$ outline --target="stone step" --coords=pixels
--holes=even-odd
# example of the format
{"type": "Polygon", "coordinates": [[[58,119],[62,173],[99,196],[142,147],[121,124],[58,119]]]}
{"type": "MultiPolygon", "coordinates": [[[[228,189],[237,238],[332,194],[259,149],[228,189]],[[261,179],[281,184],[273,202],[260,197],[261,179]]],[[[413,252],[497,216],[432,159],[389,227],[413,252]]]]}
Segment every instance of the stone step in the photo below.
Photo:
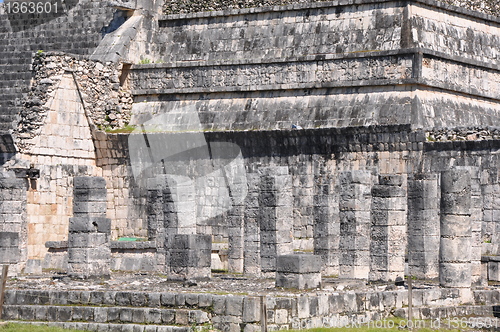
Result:
{"type": "Polygon", "coordinates": [[[90,321],[98,323],[120,323],[143,324],[174,324],[178,326],[185,326],[202,325],[210,321],[211,317],[210,313],[201,310],[179,309],[167,309],[138,307],[107,307],[85,306],[77,306],[67,305],[63,306],[45,305],[5,305],[3,310],[2,319],[7,320],[39,321],[50,322],[73,322],[90,321]]]}
{"type": "Polygon", "coordinates": [[[129,324],[98,323],[92,322],[39,322],[35,321],[31,322],[23,321],[10,320],[6,323],[28,324],[37,325],[43,325],[51,327],[57,327],[59,328],[92,331],[125,332],[192,332],[194,328],[190,327],[173,326],[163,325],[151,325],[129,324]]]}
{"type": "Polygon", "coordinates": [[[213,299],[214,295],[209,293],[181,293],[159,292],[142,292],[120,291],[80,291],[76,290],[72,291],[38,290],[6,290],[4,303],[8,305],[67,305],[98,306],[136,307],[159,308],[176,308],[181,307],[195,309],[207,310],[213,303],[213,299]]]}

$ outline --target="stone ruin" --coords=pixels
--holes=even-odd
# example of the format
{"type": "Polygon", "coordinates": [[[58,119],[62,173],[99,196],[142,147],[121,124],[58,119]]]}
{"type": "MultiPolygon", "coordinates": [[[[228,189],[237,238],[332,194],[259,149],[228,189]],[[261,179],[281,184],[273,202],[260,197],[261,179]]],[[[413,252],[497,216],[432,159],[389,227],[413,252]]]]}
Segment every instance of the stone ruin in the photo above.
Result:
{"type": "Polygon", "coordinates": [[[439,280],[439,286],[462,290],[500,280],[499,194],[498,151],[500,146],[499,111],[500,18],[430,0],[394,1],[390,0],[266,3],[254,8],[196,8],[195,1],[178,10],[178,2],[127,1],[110,3],[103,10],[101,3],[84,0],[64,7],[65,13],[47,13],[37,16],[9,12],[6,4],[0,4],[0,65],[2,92],[0,104],[0,259],[16,275],[62,272],[77,278],[108,277],[114,271],[161,273],[174,280],[210,278],[213,270],[274,279],[278,288],[320,288],[322,277],[389,283],[411,275],[421,280],[439,280]]]}

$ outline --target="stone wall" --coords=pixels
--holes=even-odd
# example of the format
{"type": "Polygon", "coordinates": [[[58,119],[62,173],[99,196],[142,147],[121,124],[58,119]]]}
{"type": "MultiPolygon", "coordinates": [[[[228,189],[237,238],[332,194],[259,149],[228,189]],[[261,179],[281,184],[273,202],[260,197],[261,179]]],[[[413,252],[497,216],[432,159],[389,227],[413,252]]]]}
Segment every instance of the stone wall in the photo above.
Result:
{"type": "Polygon", "coordinates": [[[23,106],[21,100],[29,92],[32,75],[31,71],[32,55],[39,50],[48,51],[62,51],[75,54],[91,54],[102,38],[101,29],[111,21],[115,10],[111,7],[103,7],[100,2],[87,1],[73,2],[63,5],[59,2],[59,10],[56,14],[54,6],[47,12],[36,16],[32,14],[20,14],[8,13],[8,9],[5,3],[0,4],[0,66],[2,95],[0,101],[1,124],[0,129],[2,133],[7,134],[13,127],[13,122],[23,106]],[[91,17],[92,19],[81,20],[84,17],[91,17]]]}
{"type": "MultiPolygon", "coordinates": [[[[344,327],[376,326],[374,321],[379,321],[387,317],[392,313],[402,318],[401,327],[407,322],[408,290],[378,291],[344,291],[332,292],[319,290],[305,294],[269,295],[262,297],[256,294],[240,295],[219,295],[210,293],[180,292],[83,291],[31,290],[14,290],[8,289],[6,293],[3,318],[7,320],[48,321],[54,326],[63,326],[67,328],[97,331],[103,329],[111,329],[115,331],[173,331],[184,332],[191,331],[190,327],[200,328],[211,326],[225,332],[255,332],[261,330],[263,306],[267,314],[267,326],[269,330],[344,327]]],[[[419,319],[431,320],[443,327],[447,327],[446,318],[459,319],[465,323],[466,317],[481,318],[481,320],[470,319],[470,323],[482,323],[496,326],[493,314],[499,299],[498,290],[476,290],[468,294],[456,289],[419,289],[413,291],[413,318],[417,324],[419,319]]]]}
{"type": "Polygon", "coordinates": [[[498,120],[500,107],[496,98],[494,82],[498,81],[498,55],[496,51],[500,26],[498,19],[434,2],[421,0],[404,5],[393,1],[365,2],[358,4],[329,2],[315,3],[301,3],[280,7],[269,7],[168,15],[159,18],[159,27],[155,32],[156,49],[152,56],[159,64],[131,66],[130,86],[137,101],[146,102],[134,105],[131,123],[136,125],[160,112],[174,115],[179,108],[196,107],[204,130],[260,130],[289,129],[293,126],[312,128],[405,124],[426,128],[471,125],[494,125],[498,120]]]}
{"type": "MultiPolygon", "coordinates": [[[[451,167],[474,166],[473,178],[478,180],[471,194],[474,201],[474,226],[471,230],[473,238],[471,264],[479,263],[481,254],[496,254],[500,244],[495,234],[497,223],[491,217],[496,210],[492,203],[496,196],[497,186],[496,150],[499,140],[439,142],[426,141],[426,131],[412,131],[409,126],[377,127],[365,128],[232,132],[221,133],[205,132],[204,137],[207,142],[229,142],[239,147],[246,167],[247,195],[241,204],[217,217],[206,218],[203,213],[212,203],[204,182],[193,183],[193,194],[203,188],[204,201],[194,200],[197,219],[195,231],[199,234],[211,234],[214,242],[226,242],[230,249],[231,269],[259,275],[267,270],[268,261],[287,245],[292,244],[291,250],[280,252],[284,254],[292,251],[315,252],[327,258],[334,254],[347,255],[349,247],[353,255],[360,255],[361,246],[352,247],[334,241],[324,244],[325,239],[348,230],[342,227],[338,194],[351,195],[336,185],[342,173],[363,170],[369,174],[393,177],[398,176],[409,177],[408,183],[394,189],[400,193],[392,198],[385,190],[387,185],[375,184],[375,178],[365,184],[367,199],[375,205],[357,213],[372,215],[380,224],[377,229],[366,229],[358,241],[366,251],[365,265],[369,270],[371,265],[377,268],[373,278],[378,279],[380,275],[395,275],[403,271],[401,252],[405,246],[404,234],[408,234],[410,272],[425,279],[438,277],[438,256],[430,256],[439,250],[439,219],[429,219],[432,214],[439,215],[439,176],[451,167]],[[269,182],[269,174],[276,174],[280,186],[289,186],[290,197],[275,197],[271,188],[262,185],[269,182]],[[416,224],[414,216],[425,216],[427,224],[416,224]],[[324,213],[331,216],[329,224],[323,225],[324,213]],[[385,247],[386,241],[391,244],[386,251],[376,250],[379,246],[385,247]],[[408,204],[410,218],[406,219],[404,204],[408,204]],[[283,238],[287,233],[292,235],[291,242],[283,238]],[[316,187],[323,182],[320,196],[316,187]],[[281,211],[275,216],[272,209],[281,211]],[[279,219],[289,220],[283,225],[279,219]],[[324,185],[336,190],[325,190],[324,185]],[[330,203],[322,206],[318,201],[330,203]],[[404,230],[408,222],[408,233],[404,230]],[[483,231],[478,232],[479,223],[483,231]]],[[[142,219],[141,230],[134,228],[133,219],[122,219],[130,233],[125,234],[123,228],[116,234],[149,236],[151,240],[159,239],[158,226],[168,221],[171,228],[177,212],[175,203],[165,211],[165,205],[151,206],[157,201],[143,192],[142,196],[121,196],[124,202],[145,205],[135,210],[142,219]],[[163,211],[161,216],[153,217],[152,211],[163,211]],[[171,216],[163,219],[166,212],[171,216]]],[[[349,261],[328,259],[322,271],[331,274],[339,274],[339,267],[349,261]]],[[[127,151],[127,135],[107,135],[108,142],[127,151]]],[[[175,162],[193,170],[197,164],[186,154],[184,163],[181,158],[175,162]]],[[[126,182],[128,192],[142,192],[137,182],[126,182]]],[[[481,265],[473,267],[474,283],[481,282],[481,265]]],[[[174,139],[175,133],[163,134],[164,142],[174,139]]],[[[348,233],[355,237],[361,235],[361,228],[348,233]]],[[[144,264],[149,270],[152,257],[148,255],[144,264]]],[[[137,259],[132,265],[139,267],[142,263],[137,259]]],[[[166,186],[161,195],[169,195],[166,186]]],[[[114,220],[113,227],[119,224],[114,220]]],[[[153,247],[144,248],[151,251],[153,247]]]]}
{"type": "MultiPolygon", "coordinates": [[[[305,1],[303,0],[264,0],[254,1],[256,0],[245,2],[232,0],[218,1],[208,1],[201,3],[194,1],[178,1],[172,0],[165,3],[163,7],[163,13],[168,14],[189,13],[196,12],[220,10],[227,10],[252,7],[275,6],[280,6],[293,3],[310,2],[317,2],[314,0],[305,1]]],[[[499,16],[500,12],[500,5],[494,0],[476,0],[472,1],[458,0],[443,0],[442,2],[452,5],[477,11],[492,15],[499,16]]]]}

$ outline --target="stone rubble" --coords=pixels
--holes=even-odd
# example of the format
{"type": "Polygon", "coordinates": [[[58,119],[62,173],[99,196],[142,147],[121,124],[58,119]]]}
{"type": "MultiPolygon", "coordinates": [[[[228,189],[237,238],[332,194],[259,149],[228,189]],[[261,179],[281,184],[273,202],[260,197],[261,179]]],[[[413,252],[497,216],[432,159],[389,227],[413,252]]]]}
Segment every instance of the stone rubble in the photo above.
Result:
{"type": "Polygon", "coordinates": [[[63,53],[38,51],[34,56],[32,65],[33,75],[33,80],[30,92],[23,102],[23,108],[17,121],[15,132],[18,139],[17,143],[21,150],[30,149],[27,140],[31,139],[39,133],[49,110],[51,99],[54,95],[62,76],[66,72],[72,72],[83,100],[86,113],[96,127],[102,130],[110,130],[122,128],[128,124],[130,120],[133,100],[129,91],[121,87],[119,77],[122,64],[108,63],[104,64],[88,60],[80,56],[71,56],[63,53]]]}
{"type": "Polygon", "coordinates": [[[500,139],[500,127],[459,127],[457,128],[433,128],[432,130],[426,131],[426,140],[432,142],[455,141],[466,141],[487,140],[500,139]]]}
{"type": "MultiPolygon", "coordinates": [[[[201,1],[191,0],[187,1],[183,0],[174,0],[170,1],[166,1],[163,7],[163,13],[167,15],[170,14],[189,13],[194,12],[209,11],[248,8],[284,5],[307,2],[318,2],[323,0],[251,0],[247,1],[237,0],[221,0],[201,1]]],[[[451,5],[478,11],[486,14],[498,16],[500,15],[500,3],[495,0],[441,0],[444,2],[451,5]]]]}

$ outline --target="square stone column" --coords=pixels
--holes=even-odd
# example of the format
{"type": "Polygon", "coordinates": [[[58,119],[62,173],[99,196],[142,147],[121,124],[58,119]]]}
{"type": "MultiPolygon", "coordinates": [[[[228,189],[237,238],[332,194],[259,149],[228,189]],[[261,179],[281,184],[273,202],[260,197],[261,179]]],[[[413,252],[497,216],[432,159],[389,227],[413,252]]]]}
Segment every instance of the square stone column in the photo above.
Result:
{"type": "Polygon", "coordinates": [[[407,241],[407,205],[406,190],[402,187],[404,180],[402,175],[388,175],[379,175],[377,185],[373,186],[372,190],[371,233],[370,256],[370,272],[369,279],[373,281],[395,281],[397,277],[404,278],[405,258],[405,253],[407,241]]]}
{"type": "Polygon", "coordinates": [[[288,172],[288,167],[278,167],[274,168],[264,168],[261,173],[260,191],[258,200],[259,204],[260,239],[261,267],[262,272],[272,272],[276,271],[276,257],[280,255],[288,254],[292,253],[293,225],[291,178],[288,172]]]}
{"type": "Polygon", "coordinates": [[[329,174],[325,176],[319,176],[315,178],[315,182],[314,205],[313,209],[314,217],[314,254],[320,256],[323,262],[322,267],[322,271],[324,275],[339,275],[339,254],[340,230],[338,193],[335,189],[335,178],[329,174]]]}
{"type": "Polygon", "coordinates": [[[409,274],[421,279],[428,279],[437,278],[439,274],[439,254],[440,232],[440,197],[439,174],[425,173],[419,173],[409,176],[408,181],[408,254],[409,274]]]}
{"type": "Polygon", "coordinates": [[[479,167],[467,166],[457,166],[456,169],[463,169],[470,172],[471,180],[471,259],[471,281],[473,285],[487,285],[487,279],[483,277],[481,264],[482,248],[482,234],[483,212],[483,202],[481,190],[479,167]]]}
{"type": "Polygon", "coordinates": [[[211,277],[211,256],[212,238],[211,234],[196,234],[196,219],[195,188],[194,184],[189,178],[171,175],[158,175],[148,181],[148,210],[150,214],[148,218],[150,240],[156,240],[157,252],[157,263],[159,268],[173,278],[193,278],[198,279],[211,277]]]}
{"type": "Polygon", "coordinates": [[[70,277],[85,278],[94,278],[109,277],[110,271],[111,250],[110,248],[111,220],[106,217],[106,206],[107,192],[105,179],[101,177],[76,177],[73,179],[74,187],[74,202],[73,209],[74,217],[70,219],[69,224],[68,247],[68,274],[70,277]]]}
{"type": "Polygon", "coordinates": [[[461,168],[462,169],[453,169],[441,173],[441,208],[440,231],[440,261],[439,278],[441,286],[445,287],[466,288],[471,287],[471,256],[472,234],[471,201],[471,175],[469,170],[461,168]]]}
{"type": "Polygon", "coordinates": [[[277,257],[276,272],[276,287],[306,289],[317,288],[321,286],[321,269],[322,261],[320,256],[307,254],[292,254],[288,255],[282,255],[277,257]]]}
{"type": "Polygon", "coordinates": [[[26,197],[27,184],[25,179],[17,178],[8,174],[0,174],[0,264],[11,264],[9,274],[17,274],[21,272],[27,260],[28,229],[26,216],[27,210],[27,195],[26,197]]]}
{"type": "Polygon", "coordinates": [[[244,223],[244,273],[247,274],[257,276],[261,274],[260,236],[259,213],[260,178],[259,173],[249,173],[247,177],[248,181],[248,193],[245,200],[244,223]]]}
{"type": "Polygon", "coordinates": [[[245,241],[244,236],[245,232],[244,221],[244,210],[245,210],[243,205],[235,205],[232,209],[228,211],[228,271],[234,273],[244,273],[244,245],[245,241]]]}
{"type": "Polygon", "coordinates": [[[371,171],[360,170],[342,172],[339,177],[339,187],[340,193],[339,206],[340,228],[340,264],[339,278],[345,278],[368,279],[368,275],[370,270],[370,247],[371,231],[370,227],[371,223],[370,215],[371,207],[371,198],[372,176],[371,171]]]}
{"type": "Polygon", "coordinates": [[[170,275],[178,278],[191,279],[191,278],[198,279],[210,278],[211,274],[211,256],[212,240],[211,235],[189,234],[173,234],[169,236],[168,261],[169,273],[170,275]]]}

